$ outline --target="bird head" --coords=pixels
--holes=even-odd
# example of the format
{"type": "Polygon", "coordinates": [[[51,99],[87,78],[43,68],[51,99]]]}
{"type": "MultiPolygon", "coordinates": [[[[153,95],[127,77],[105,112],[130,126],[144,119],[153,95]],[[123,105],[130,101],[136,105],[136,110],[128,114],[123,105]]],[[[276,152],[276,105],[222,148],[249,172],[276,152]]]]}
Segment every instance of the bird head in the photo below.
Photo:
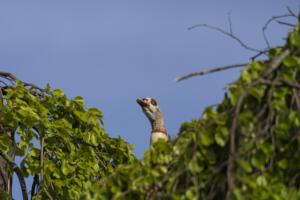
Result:
{"type": "Polygon", "coordinates": [[[146,98],[138,99],[136,100],[137,102],[141,107],[143,111],[147,117],[151,122],[155,121],[157,116],[157,113],[160,112],[159,108],[155,99],[148,97],[146,98]]]}

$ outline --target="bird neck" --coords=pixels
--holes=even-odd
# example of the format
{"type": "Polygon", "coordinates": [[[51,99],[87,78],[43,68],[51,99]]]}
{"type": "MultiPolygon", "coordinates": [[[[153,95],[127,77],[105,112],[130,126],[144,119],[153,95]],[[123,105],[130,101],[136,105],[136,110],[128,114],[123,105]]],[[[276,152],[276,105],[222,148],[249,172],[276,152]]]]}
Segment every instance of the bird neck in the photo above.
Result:
{"type": "Polygon", "coordinates": [[[155,118],[152,122],[151,120],[152,132],[152,133],[155,132],[161,132],[167,134],[166,127],[165,129],[164,123],[164,119],[162,113],[160,111],[157,111],[156,115],[155,113],[155,118]]]}

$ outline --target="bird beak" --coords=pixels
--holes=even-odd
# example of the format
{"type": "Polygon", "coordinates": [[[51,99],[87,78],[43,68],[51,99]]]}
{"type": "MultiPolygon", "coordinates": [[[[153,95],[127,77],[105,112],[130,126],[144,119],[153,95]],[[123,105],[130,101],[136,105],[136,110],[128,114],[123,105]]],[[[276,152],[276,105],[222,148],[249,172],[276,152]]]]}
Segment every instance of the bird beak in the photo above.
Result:
{"type": "Polygon", "coordinates": [[[140,99],[137,99],[136,101],[141,107],[145,107],[149,106],[147,103],[140,99]]]}

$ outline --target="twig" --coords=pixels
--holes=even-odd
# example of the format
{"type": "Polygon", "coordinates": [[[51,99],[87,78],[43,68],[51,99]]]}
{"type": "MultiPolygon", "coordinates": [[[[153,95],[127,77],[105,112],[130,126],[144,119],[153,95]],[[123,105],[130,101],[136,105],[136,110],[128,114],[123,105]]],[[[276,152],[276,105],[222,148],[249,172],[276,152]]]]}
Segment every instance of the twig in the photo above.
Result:
{"type": "Polygon", "coordinates": [[[6,180],[5,175],[2,168],[0,168],[0,176],[3,182],[3,188],[7,189],[8,188],[7,179],[6,180]]]}
{"type": "Polygon", "coordinates": [[[233,29],[231,17],[231,12],[230,10],[227,14],[227,17],[229,25],[230,34],[234,35],[233,34],[233,29]]]}
{"type": "Polygon", "coordinates": [[[12,82],[14,82],[18,80],[17,77],[16,77],[12,74],[8,72],[0,72],[0,76],[12,82]]]}
{"type": "Polygon", "coordinates": [[[266,44],[269,50],[271,47],[270,43],[266,35],[266,31],[269,25],[272,21],[276,21],[275,20],[284,18],[289,17],[295,17],[294,15],[290,13],[291,14],[288,14],[276,16],[271,17],[265,24],[262,29],[263,37],[266,44]]]}
{"type": "Polygon", "coordinates": [[[294,97],[295,95],[295,100],[298,114],[300,114],[300,98],[297,90],[294,88],[293,91],[294,97]]]}
{"type": "Polygon", "coordinates": [[[277,20],[276,22],[279,24],[284,25],[291,27],[295,27],[297,25],[290,23],[277,20]]]}
{"type": "Polygon", "coordinates": [[[287,9],[291,16],[296,17],[297,19],[297,15],[291,10],[289,6],[286,6],[287,9]]]}
{"type": "Polygon", "coordinates": [[[50,200],[53,200],[52,196],[50,194],[44,186],[43,189],[43,190],[47,196],[50,200]]]}
{"type": "Polygon", "coordinates": [[[37,174],[36,176],[35,174],[33,181],[31,189],[31,200],[35,194],[35,189],[38,184],[39,179],[37,174]]]}
{"type": "Polygon", "coordinates": [[[40,144],[41,145],[40,160],[40,168],[41,166],[40,173],[40,185],[43,190],[44,188],[44,134],[42,131],[41,138],[42,136],[40,144]]]}
{"type": "Polygon", "coordinates": [[[260,52],[251,57],[250,60],[253,61],[258,57],[264,54],[267,54],[268,53],[270,49],[265,49],[267,50],[263,50],[260,52]]]}
{"type": "Polygon", "coordinates": [[[269,80],[262,79],[261,78],[260,83],[268,85],[279,86],[288,86],[293,88],[296,89],[300,90],[300,84],[290,82],[283,80],[279,80],[275,82],[273,82],[269,80]]]}
{"type": "Polygon", "coordinates": [[[228,65],[224,66],[215,68],[207,70],[201,70],[203,71],[188,74],[181,77],[176,78],[177,83],[178,82],[183,80],[188,79],[192,77],[205,75],[208,74],[217,72],[230,69],[233,68],[245,67],[249,65],[249,63],[241,63],[239,64],[228,65]]]}
{"type": "Polygon", "coordinates": [[[214,30],[226,35],[235,40],[243,47],[248,50],[254,52],[259,53],[257,52],[261,52],[262,51],[251,47],[250,47],[247,45],[240,39],[236,36],[230,32],[228,32],[218,27],[213,26],[206,24],[199,24],[192,26],[187,29],[190,30],[200,27],[204,27],[209,29],[214,30]]]}
{"type": "Polygon", "coordinates": [[[1,82],[4,86],[8,86],[8,84],[1,80],[0,79],[0,84],[1,82]]]}
{"type": "Polygon", "coordinates": [[[26,183],[23,175],[22,172],[15,162],[11,161],[9,157],[7,155],[0,151],[0,155],[13,169],[16,173],[19,180],[20,185],[22,193],[23,199],[24,200],[28,200],[26,185],[26,183]]]}

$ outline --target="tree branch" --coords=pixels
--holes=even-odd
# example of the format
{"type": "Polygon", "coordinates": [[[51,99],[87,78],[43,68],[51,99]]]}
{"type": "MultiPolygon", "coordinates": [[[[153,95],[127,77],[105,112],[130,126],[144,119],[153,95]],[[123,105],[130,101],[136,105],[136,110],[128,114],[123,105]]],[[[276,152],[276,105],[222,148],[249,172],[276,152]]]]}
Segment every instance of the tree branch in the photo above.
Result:
{"type": "Polygon", "coordinates": [[[177,82],[187,79],[197,76],[200,76],[208,74],[217,72],[230,69],[234,68],[245,67],[249,65],[249,63],[239,63],[241,64],[236,64],[228,65],[224,66],[211,69],[207,70],[203,70],[199,72],[192,73],[176,78],[176,80],[177,82]]]}
{"type": "Polygon", "coordinates": [[[278,56],[273,58],[268,65],[268,69],[264,72],[263,76],[264,78],[268,76],[279,67],[283,60],[289,55],[290,55],[290,50],[288,49],[283,49],[283,51],[278,56]]]}
{"type": "Polygon", "coordinates": [[[291,27],[295,27],[297,25],[290,23],[277,20],[276,22],[279,24],[284,25],[291,27]]]}
{"type": "Polygon", "coordinates": [[[16,77],[12,74],[8,72],[0,72],[0,76],[6,79],[14,82],[18,80],[17,77],[16,77]]]}
{"type": "Polygon", "coordinates": [[[228,32],[218,27],[213,26],[206,24],[198,24],[193,26],[192,26],[187,29],[190,30],[200,27],[203,27],[213,30],[217,31],[237,41],[241,46],[250,51],[258,53],[263,51],[250,47],[247,45],[240,39],[236,36],[230,32],[228,32]]]}
{"type": "Polygon", "coordinates": [[[40,185],[43,190],[44,186],[44,134],[42,131],[41,138],[42,136],[40,144],[41,145],[40,160],[40,168],[41,166],[40,175],[40,185]]]}
{"type": "Polygon", "coordinates": [[[290,15],[297,18],[297,15],[291,10],[289,6],[286,6],[287,9],[290,15]]]}
{"type": "Polygon", "coordinates": [[[231,11],[229,11],[227,15],[227,17],[229,25],[230,34],[233,35],[233,29],[231,17],[231,11]]]}
{"type": "Polygon", "coordinates": [[[31,200],[35,194],[35,190],[38,184],[39,180],[38,175],[35,175],[33,181],[31,188],[31,200]]]}
{"type": "MultiPolygon", "coordinates": [[[[270,43],[266,35],[266,31],[270,23],[276,20],[289,17],[295,17],[294,14],[288,13],[290,14],[287,14],[276,16],[271,17],[265,24],[262,29],[263,37],[266,44],[269,50],[271,47],[270,43]]],[[[290,9],[288,7],[288,9],[290,13],[290,9]]]]}
{"type": "Polygon", "coordinates": [[[22,172],[15,162],[11,161],[9,157],[7,155],[0,151],[0,155],[13,169],[17,175],[17,177],[18,177],[21,189],[23,198],[23,200],[28,200],[26,185],[26,183],[23,175],[22,172]]]}

